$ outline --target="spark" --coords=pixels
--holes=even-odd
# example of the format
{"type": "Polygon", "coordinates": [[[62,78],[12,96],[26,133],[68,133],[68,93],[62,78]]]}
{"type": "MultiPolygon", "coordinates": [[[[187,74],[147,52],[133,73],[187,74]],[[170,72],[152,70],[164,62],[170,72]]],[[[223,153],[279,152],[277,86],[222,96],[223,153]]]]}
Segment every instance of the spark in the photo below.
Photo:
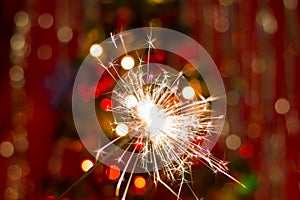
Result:
{"type": "Polygon", "coordinates": [[[115,48],[117,48],[116,40],[113,33],[111,31],[110,35],[112,40],[113,45],[114,43],[115,48]]]}
{"type": "MultiPolygon", "coordinates": [[[[189,85],[182,71],[174,73],[160,67],[156,68],[150,64],[151,49],[155,49],[154,44],[156,40],[151,31],[146,40],[148,47],[145,53],[147,57],[146,65],[143,65],[142,57],[136,53],[139,63],[129,67],[125,74],[121,75],[118,70],[117,63],[113,61],[106,64],[101,62],[100,58],[96,58],[100,64],[116,82],[115,86],[112,92],[113,107],[110,112],[113,114],[114,118],[111,131],[115,133],[115,137],[109,143],[97,150],[96,159],[98,159],[105,154],[105,149],[111,145],[121,145],[125,151],[117,160],[117,162],[123,162],[125,153],[130,153],[129,159],[126,161],[125,166],[116,187],[115,195],[125,199],[136,167],[140,163],[149,174],[155,184],[161,184],[179,199],[184,185],[186,184],[196,199],[200,199],[192,189],[192,166],[199,160],[209,167],[215,173],[222,173],[245,188],[242,183],[228,173],[227,162],[216,158],[211,155],[210,151],[203,146],[204,142],[209,141],[209,136],[215,132],[215,126],[212,120],[225,117],[222,115],[215,115],[213,110],[211,110],[211,103],[221,97],[216,97],[212,96],[206,97],[195,92],[193,88],[189,85]],[[127,170],[130,164],[134,164],[129,177],[125,186],[125,191],[121,194],[121,187],[127,170]],[[179,188],[177,192],[171,186],[176,183],[179,183],[179,188]],[[111,67],[115,73],[110,72],[111,67]]],[[[124,53],[129,57],[122,33],[119,36],[124,53]]],[[[115,37],[111,34],[112,44],[117,48],[115,37]]]]}

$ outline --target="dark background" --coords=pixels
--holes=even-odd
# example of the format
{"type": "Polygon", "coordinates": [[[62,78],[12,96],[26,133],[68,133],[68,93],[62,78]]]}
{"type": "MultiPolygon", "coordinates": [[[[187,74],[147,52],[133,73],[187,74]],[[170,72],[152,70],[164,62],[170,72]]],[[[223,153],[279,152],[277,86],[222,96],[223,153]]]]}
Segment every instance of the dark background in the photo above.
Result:
{"type": "MultiPolygon", "coordinates": [[[[0,199],[52,199],[77,180],[83,173],[80,167],[82,161],[88,158],[93,159],[81,144],[73,125],[70,96],[76,71],[93,43],[98,43],[109,37],[110,32],[116,33],[132,28],[148,26],[160,26],[177,30],[186,34],[198,41],[209,53],[219,68],[227,91],[228,108],[225,127],[217,145],[212,152],[216,157],[230,161],[228,166],[231,173],[249,188],[245,190],[221,174],[214,174],[204,166],[195,169],[196,182],[195,183],[196,193],[205,199],[250,199],[265,200],[300,199],[300,122],[299,118],[300,104],[300,96],[298,79],[300,75],[300,45],[299,6],[296,0],[256,0],[212,0],[129,0],[125,1],[109,0],[95,0],[77,1],[65,0],[43,1],[36,0],[20,1],[2,0],[0,4],[1,13],[0,54],[0,93],[0,141],[1,145],[0,166],[0,199]],[[53,17],[53,24],[46,28],[41,26],[39,20],[41,15],[47,13],[53,17]],[[12,67],[18,65],[22,68],[21,78],[13,76],[12,67]],[[26,44],[16,44],[12,38],[18,33],[26,44]],[[64,29],[59,37],[58,32],[62,26],[67,26],[71,29],[64,29]],[[231,135],[239,136],[233,141],[231,135]]],[[[101,166],[96,171],[66,195],[64,199],[115,199],[114,195],[115,181],[109,180],[105,173],[105,166],[101,166]]],[[[146,191],[136,191],[132,185],[127,199],[176,199],[172,194],[160,185],[155,189],[148,179],[146,191]]],[[[182,199],[194,199],[189,191],[184,189],[182,195],[182,199]]]]}

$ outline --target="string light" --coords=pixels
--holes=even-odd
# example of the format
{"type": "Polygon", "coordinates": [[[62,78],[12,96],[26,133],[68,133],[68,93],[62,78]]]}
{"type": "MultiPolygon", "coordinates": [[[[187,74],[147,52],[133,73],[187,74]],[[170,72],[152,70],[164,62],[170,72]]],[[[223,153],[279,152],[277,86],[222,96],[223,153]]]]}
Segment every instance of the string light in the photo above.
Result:
{"type": "Polygon", "coordinates": [[[29,186],[30,179],[26,177],[29,172],[30,167],[24,155],[24,154],[28,147],[26,127],[29,114],[27,104],[26,92],[24,88],[25,82],[24,68],[27,67],[27,57],[30,52],[30,46],[27,40],[28,36],[27,34],[30,29],[30,18],[28,13],[24,11],[19,11],[14,15],[15,31],[10,40],[10,45],[11,49],[10,54],[10,59],[13,64],[9,71],[9,76],[11,85],[12,113],[12,117],[11,121],[13,126],[11,132],[12,141],[5,141],[0,144],[0,153],[2,157],[10,158],[15,162],[9,162],[7,169],[7,187],[2,195],[5,200],[24,199],[23,192],[25,192],[29,186]],[[22,186],[26,183],[26,187],[22,186]],[[21,184],[14,184],[16,183],[23,183],[21,184]]]}

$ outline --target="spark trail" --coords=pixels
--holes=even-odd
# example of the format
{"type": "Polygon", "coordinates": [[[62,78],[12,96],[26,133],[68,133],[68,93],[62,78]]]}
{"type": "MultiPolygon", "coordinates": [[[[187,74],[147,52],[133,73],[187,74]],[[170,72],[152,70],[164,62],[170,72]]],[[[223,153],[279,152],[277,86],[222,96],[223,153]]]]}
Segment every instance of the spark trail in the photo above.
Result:
{"type": "Polygon", "coordinates": [[[225,119],[226,111],[226,101],[224,84],[216,66],[206,51],[197,42],[185,35],[173,30],[155,27],[146,27],[130,30],[117,34],[111,33],[111,37],[98,44],[92,45],[89,56],[85,59],[78,71],[74,84],[72,96],[72,109],[75,125],[80,138],[84,145],[97,160],[96,165],[59,197],[61,197],[102,163],[108,166],[116,166],[122,172],[116,187],[115,195],[124,200],[129,192],[136,173],[146,173],[155,185],[162,185],[175,195],[177,199],[181,199],[183,188],[189,188],[195,199],[199,199],[197,192],[193,190],[192,168],[201,162],[211,169],[214,173],[221,173],[243,186],[240,182],[228,173],[227,162],[214,157],[210,151],[216,143],[221,133],[225,119]],[[106,107],[101,107],[102,100],[107,100],[113,104],[106,107]]]}
{"type": "MultiPolygon", "coordinates": [[[[214,158],[204,144],[210,142],[209,138],[216,130],[213,120],[217,118],[224,118],[223,114],[215,115],[211,105],[212,102],[224,97],[213,96],[205,97],[192,88],[184,75],[184,70],[180,71],[172,70],[167,66],[160,64],[154,64],[150,62],[151,53],[155,46],[156,41],[151,32],[145,41],[148,46],[143,54],[148,57],[144,62],[137,52],[135,56],[140,62],[132,68],[121,66],[125,69],[130,69],[124,74],[120,74],[118,70],[120,66],[116,60],[108,63],[103,63],[99,57],[96,57],[100,66],[105,69],[115,82],[111,97],[113,106],[110,112],[113,114],[114,120],[111,124],[111,128],[114,133],[114,138],[108,143],[97,150],[96,159],[99,159],[108,152],[104,151],[111,145],[116,145],[124,149],[124,153],[120,155],[116,162],[124,162],[125,153],[129,153],[116,189],[116,196],[121,196],[125,199],[133,175],[138,164],[139,163],[152,178],[155,184],[161,184],[179,199],[183,185],[186,184],[196,199],[199,199],[192,189],[191,181],[192,167],[199,159],[215,173],[219,172],[227,176],[244,187],[246,187],[232,176],[228,174],[227,162],[214,158]],[[121,194],[121,186],[126,172],[130,173],[129,179],[125,185],[125,191],[121,194]],[[175,183],[179,183],[179,188],[176,192],[171,185],[175,183]],[[119,141],[123,141],[121,147],[119,141]],[[128,171],[130,165],[132,165],[131,169],[128,171]]],[[[128,55],[127,48],[121,33],[118,37],[111,34],[112,44],[117,50],[117,38],[121,43],[120,48],[124,49],[124,54],[128,55]]]]}

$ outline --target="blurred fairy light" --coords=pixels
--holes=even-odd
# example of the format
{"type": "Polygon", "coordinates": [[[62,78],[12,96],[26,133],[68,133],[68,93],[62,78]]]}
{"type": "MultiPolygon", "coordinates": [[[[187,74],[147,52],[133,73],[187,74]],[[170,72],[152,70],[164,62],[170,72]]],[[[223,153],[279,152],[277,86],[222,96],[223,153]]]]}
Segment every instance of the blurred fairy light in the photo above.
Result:
{"type": "MultiPolygon", "coordinates": [[[[222,80],[215,65],[200,45],[196,44],[186,36],[175,31],[154,27],[136,29],[116,35],[111,35],[111,37],[97,46],[92,46],[90,52],[92,56],[87,57],[80,69],[75,80],[73,94],[73,114],[76,127],[84,145],[94,154],[96,148],[95,158],[108,166],[116,165],[120,172],[115,194],[125,199],[132,183],[139,182],[138,187],[146,187],[146,181],[144,177],[134,178],[133,173],[148,173],[154,184],[161,184],[179,199],[183,185],[187,185],[197,200],[198,198],[192,188],[192,166],[200,160],[216,173],[220,172],[243,186],[245,186],[228,173],[227,163],[212,156],[210,151],[219,137],[223,127],[226,108],[225,91],[222,80]],[[158,60],[164,61],[168,51],[183,57],[188,56],[181,49],[185,45],[195,47],[195,52],[202,52],[195,57],[188,58],[189,66],[185,61],[178,72],[176,69],[160,63],[153,63],[152,59],[159,53],[158,60]],[[97,87],[106,86],[111,80],[115,84],[99,97],[101,109],[108,112],[95,113],[95,99],[86,100],[79,91],[82,85],[98,85],[93,92],[97,92],[97,87]],[[112,100],[112,108],[106,110],[101,104],[104,99],[112,100]],[[202,77],[205,83],[195,80],[202,75],[201,70],[206,77],[202,77]],[[176,192],[171,185],[179,182],[179,187],[176,192]],[[101,47],[101,53],[94,53],[93,49],[101,47]],[[126,172],[130,174],[125,183],[124,181],[126,172]],[[90,135],[98,130],[101,134],[90,135]],[[165,46],[155,47],[167,43],[172,44],[165,46]],[[206,69],[197,66],[203,66],[205,63],[206,69]],[[100,56],[104,51],[106,55],[100,56]],[[200,60],[199,55],[204,55],[200,60]],[[191,83],[187,78],[191,78],[191,83]],[[103,132],[104,128],[108,132],[103,132]]],[[[230,147],[236,149],[241,145],[239,140],[231,136],[228,141],[230,147]]],[[[111,181],[110,175],[106,175],[111,181]]]]}
{"type": "Polygon", "coordinates": [[[239,136],[234,134],[229,135],[226,139],[226,145],[228,148],[228,149],[232,150],[236,150],[240,147],[241,143],[241,140],[239,136]]]}
{"type": "Polygon", "coordinates": [[[114,165],[109,166],[106,170],[105,173],[108,179],[109,179],[113,181],[119,178],[120,176],[120,168],[119,170],[118,166],[114,165]]]}
{"type": "Polygon", "coordinates": [[[22,67],[18,66],[12,66],[9,71],[9,74],[11,81],[15,81],[16,82],[21,81],[24,77],[24,71],[22,67]]]}
{"type": "Polygon", "coordinates": [[[0,155],[7,158],[9,158],[14,161],[8,165],[6,173],[7,187],[2,195],[5,200],[15,200],[24,198],[24,194],[34,185],[32,181],[26,177],[30,170],[30,166],[26,159],[25,152],[28,148],[28,144],[26,126],[28,119],[28,107],[26,98],[25,81],[24,69],[28,67],[27,62],[28,61],[27,57],[30,53],[31,49],[28,39],[28,34],[31,27],[31,17],[29,13],[24,11],[19,11],[14,16],[14,24],[15,22],[14,33],[10,39],[10,49],[9,56],[12,66],[10,67],[8,75],[10,80],[11,88],[12,111],[11,116],[11,123],[12,127],[9,133],[12,140],[10,141],[5,141],[0,144],[0,155]]]}
{"type": "Polygon", "coordinates": [[[124,56],[121,61],[121,65],[123,69],[128,70],[132,69],[133,68],[135,63],[134,59],[130,56],[124,56]]]}
{"type": "Polygon", "coordinates": [[[287,113],[289,111],[290,107],[289,101],[288,100],[284,98],[279,98],[281,99],[278,99],[275,103],[274,107],[276,112],[279,114],[283,115],[287,113]]]}
{"type": "Polygon", "coordinates": [[[291,134],[296,134],[300,129],[300,121],[297,115],[290,115],[292,116],[288,116],[286,120],[286,127],[290,135],[291,134]]]}
{"type": "Polygon", "coordinates": [[[140,189],[142,189],[146,187],[146,181],[144,177],[142,176],[136,176],[134,180],[134,184],[135,188],[140,189]]]}
{"type": "Polygon", "coordinates": [[[17,27],[24,27],[29,24],[30,21],[28,13],[27,13],[24,11],[20,11],[16,13],[14,17],[14,21],[17,27]]]}
{"type": "Polygon", "coordinates": [[[188,86],[184,88],[183,87],[182,94],[185,99],[190,99],[194,98],[195,94],[195,92],[193,88],[188,86]]]}
{"type": "Polygon", "coordinates": [[[11,165],[8,168],[7,173],[9,178],[13,180],[17,180],[21,178],[22,174],[22,168],[19,166],[15,164],[11,165]]]}
{"type": "Polygon", "coordinates": [[[128,134],[129,129],[127,125],[122,123],[121,123],[117,125],[116,130],[116,134],[119,136],[124,136],[128,134]]]}
{"type": "Polygon", "coordinates": [[[38,23],[41,28],[45,29],[49,29],[53,24],[53,16],[50,14],[48,13],[45,13],[41,14],[38,18],[38,23]]]}
{"type": "Polygon", "coordinates": [[[103,51],[102,47],[98,44],[93,44],[90,48],[90,54],[94,57],[99,57],[103,52],[103,51]]]}
{"type": "Polygon", "coordinates": [[[278,27],[278,24],[276,19],[274,15],[268,11],[266,10],[261,10],[257,13],[256,18],[256,20],[258,24],[262,26],[263,30],[268,34],[273,34],[277,31],[278,27]]]}
{"type": "Polygon", "coordinates": [[[151,27],[162,27],[162,21],[158,18],[154,18],[150,20],[149,25],[151,27]]]}
{"type": "Polygon", "coordinates": [[[228,17],[222,16],[218,16],[220,17],[216,17],[216,19],[214,21],[214,26],[216,30],[217,31],[221,33],[224,33],[229,30],[230,26],[230,23],[228,19],[226,18],[228,17]]]}
{"type": "Polygon", "coordinates": [[[252,122],[248,125],[247,129],[247,133],[248,137],[254,139],[258,138],[261,134],[262,133],[262,129],[260,125],[258,123],[252,122]]]}
{"type": "Polygon", "coordinates": [[[37,57],[42,60],[47,60],[51,58],[52,54],[52,48],[48,45],[42,45],[38,47],[37,52],[37,57]]]}
{"type": "Polygon", "coordinates": [[[283,0],[284,6],[289,9],[292,10],[296,9],[298,5],[298,0],[283,0]]]}
{"type": "Polygon", "coordinates": [[[81,169],[85,172],[86,172],[91,168],[95,165],[94,164],[91,160],[87,159],[85,160],[83,160],[81,164],[81,169]]]}
{"type": "Polygon", "coordinates": [[[15,136],[14,142],[15,150],[18,152],[24,153],[28,148],[28,140],[26,136],[22,135],[19,135],[15,136]]]}
{"type": "Polygon", "coordinates": [[[67,26],[63,26],[59,28],[57,32],[57,37],[59,41],[63,43],[67,43],[70,42],[73,37],[73,32],[71,28],[67,26]]]}
{"type": "Polygon", "coordinates": [[[0,152],[1,156],[8,158],[12,156],[14,152],[14,148],[12,144],[13,143],[7,142],[9,141],[5,141],[1,143],[0,146],[0,152]]]}
{"type": "Polygon", "coordinates": [[[10,42],[11,48],[14,51],[18,51],[22,49],[25,45],[25,39],[23,35],[21,34],[14,34],[11,38],[10,42]]]}
{"type": "Polygon", "coordinates": [[[107,111],[111,111],[112,107],[112,103],[110,99],[104,98],[106,99],[104,99],[100,102],[100,106],[102,110],[107,111]]]}
{"type": "Polygon", "coordinates": [[[18,191],[16,187],[12,186],[8,187],[7,187],[4,192],[4,199],[7,200],[15,200],[20,199],[19,191],[18,191]]]}

